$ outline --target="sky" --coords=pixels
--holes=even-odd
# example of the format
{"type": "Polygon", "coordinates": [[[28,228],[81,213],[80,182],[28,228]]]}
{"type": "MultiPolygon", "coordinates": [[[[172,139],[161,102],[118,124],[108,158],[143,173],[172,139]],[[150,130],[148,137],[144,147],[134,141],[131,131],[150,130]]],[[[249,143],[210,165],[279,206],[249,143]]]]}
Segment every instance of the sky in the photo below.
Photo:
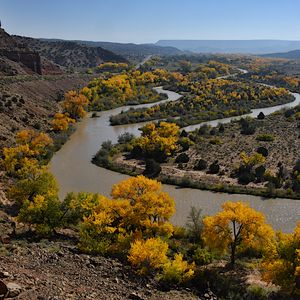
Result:
{"type": "Polygon", "coordinates": [[[273,39],[300,40],[300,0],[151,0],[0,0],[0,19],[3,27],[8,33],[34,37],[72,39],[100,41],[146,43],[153,43],[161,39],[273,39]]]}

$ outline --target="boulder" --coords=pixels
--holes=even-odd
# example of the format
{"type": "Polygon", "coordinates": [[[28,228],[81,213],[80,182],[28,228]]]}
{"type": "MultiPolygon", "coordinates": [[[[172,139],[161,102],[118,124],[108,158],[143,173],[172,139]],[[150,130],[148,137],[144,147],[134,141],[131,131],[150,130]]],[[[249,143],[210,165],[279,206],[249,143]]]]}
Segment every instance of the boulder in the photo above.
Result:
{"type": "Polygon", "coordinates": [[[0,300],[4,299],[6,297],[8,293],[8,289],[5,283],[1,281],[0,282],[0,300]]]}
{"type": "Polygon", "coordinates": [[[10,276],[10,274],[8,272],[4,271],[0,271],[0,278],[6,278],[10,276]]]}
{"type": "Polygon", "coordinates": [[[10,282],[7,284],[8,292],[8,297],[13,298],[13,297],[17,297],[21,292],[22,291],[22,287],[19,285],[15,283],[10,282]]]}

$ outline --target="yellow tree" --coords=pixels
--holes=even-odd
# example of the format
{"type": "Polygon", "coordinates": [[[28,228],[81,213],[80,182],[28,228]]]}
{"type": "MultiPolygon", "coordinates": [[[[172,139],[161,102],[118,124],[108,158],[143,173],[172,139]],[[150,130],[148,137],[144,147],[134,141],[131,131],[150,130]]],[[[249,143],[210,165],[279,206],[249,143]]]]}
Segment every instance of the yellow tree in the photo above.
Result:
{"type": "Polygon", "coordinates": [[[80,248],[86,251],[91,252],[105,253],[115,247],[115,251],[127,251],[131,241],[137,238],[143,238],[158,236],[170,236],[173,231],[173,227],[169,220],[175,211],[174,204],[174,200],[167,194],[161,191],[161,184],[154,180],[149,179],[143,176],[139,176],[134,178],[130,178],[115,185],[112,189],[112,200],[102,196],[97,196],[97,199],[86,200],[82,199],[69,201],[74,207],[80,206],[74,210],[83,212],[83,222],[81,227],[80,240],[80,248]]]}
{"type": "Polygon", "coordinates": [[[258,153],[255,153],[251,155],[247,156],[247,155],[243,150],[240,155],[243,163],[245,167],[251,168],[258,164],[263,164],[265,162],[265,158],[262,154],[258,153]]]}
{"type": "Polygon", "coordinates": [[[21,222],[26,223],[34,227],[36,231],[40,234],[45,235],[51,234],[55,228],[61,227],[61,221],[62,213],[59,199],[57,195],[49,195],[38,195],[34,196],[32,200],[25,200],[21,208],[17,219],[21,222]]]}
{"type": "Polygon", "coordinates": [[[231,265],[234,266],[236,257],[237,250],[245,250],[249,248],[255,248],[257,249],[263,245],[269,244],[274,237],[274,233],[271,227],[265,223],[265,216],[261,213],[256,211],[248,206],[248,205],[241,202],[225,202],[222,206],[223,210],[215,215],[204,218],[204,227],[203,238],[205,243],[211,248],[223,252],[229,251],[231,255],[231,265]]]}
{"type": "Polygon", "coordinates": [[[46,166],[41,168],[31,169],[31,173],[25,177],[16,182],[14,186],[9,190],[9,194],[10,198],[17,202],[21,204],[25,202],[26,200],[33,201],[34,197],[38,195],[45,196],[52,196],[57,195],[58,191],[58,186],[55,177],[49,172],[48,172],[46,166]]]}
{"type": "Polygon", "coordinates": [[[3,148],[3,157],[1,160],[1,164],[5,171],[13,175],[17,175],[19,177],[23,177],[27,173],[31,173],[28,171],[32,168],[36,168],[39,164],[37,158],[38,156],[45,155],[49,146],[51,146],[53,142],[51,138],[46,134],[42,132],[40,133],[33,130],[23,130],[16,134],[16,140],[17,146],[9,148],[3,148]]]}
{"type": "Polygon", "coordinates": [[[300,275],[300,221],[292,234],[283,233],[279,232],[276,236],[276,242],[267,249],[264,260],[262,264],[263,274],[263,279],[270,281],[281,286],[290,291],[294,290],[295,294],[300,292],[300,285],[296,286],[297,277],[299,281],[300,275]]]}
{"type": "Polygon", "coordinates": [[[174,153],[178,146],[177,143],[179,136],[179,128],[176,124],[172,123],[164,122],[160,122],[158,125],[154,123],[150,123],[141,128],[142,133],[140,138],[136,139],[136,144],[142,149],[145,154],[152,156],[158,160],[163,160],[174,153]]]}
{"type": "Polygon", "coordinates": [[[174,200],[166,193],[161,191],[161,183],[155,180],[149,179],[143,176],[139,176],[135,177],[132,177],[113,186],[112,191],[112,195],[113,199],[118,200],[128,201],[130,204],[124,217],[124,227],[134,232],[138,231],[147,236],[152,236],[157,234],[168,235],[172,234],[173,227],[169,221],[170,217],[175,213],[175,207],[174,200]]]}
{"type": "Polygon", "coordinates": [[[150,270],[163,268],[161,267],[168,262],[167,253],[168,248],[168,244],[159,238],[151,238],[144,241],[142,240],[137,240],[131,244],[131,247],[129,252],[128,259],[131,264],[138,269],[139,273],[143,275],[148,273],[150,270]]]}
{"type": "Polygon", "coordinates": [[[63,114],[61,113],[57,113],[54,115],[54,119],[52,121],[52,129],[55,131],[64,131],[68,130],[70,122],[71,123],[75,123],[75,120],[69,117],[68,113],[63,114]]]}
{"type": "Polygon", "coordinates": [[[34,151],[35,155],[43,154],[47,147],[53,144],[53,141],[46,133],[42,132],[38,132],[34,130],[22,130],[16,134],[16,141],[18,145],[29,145],[30,150],[34,151]]]}
{"type": "Polygon", "coordinates": [[[65,98],[63,102],[63,107],[68,114],[69,112],[69,114],[72,119],[76,119],[81,118],[85,116],[86,112],[85,110],[88,105],[89,102],[86,96],[82,94],[77,94],[77,92],[75,91],[70,91],[65,94],[65,98]]]}

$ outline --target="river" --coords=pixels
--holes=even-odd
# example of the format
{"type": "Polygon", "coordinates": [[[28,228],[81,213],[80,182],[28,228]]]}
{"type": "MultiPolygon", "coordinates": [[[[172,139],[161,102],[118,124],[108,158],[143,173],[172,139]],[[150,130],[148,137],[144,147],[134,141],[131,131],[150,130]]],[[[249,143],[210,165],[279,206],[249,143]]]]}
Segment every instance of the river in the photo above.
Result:
{"type": "MultiPolygon", "coordinates": [[[[128,132],[138,135],[139,129],[144,123],[115,126],[110,126],[109,121],[109,117],[131,108],[128,106],[98,113],[99,118],[90,118],[91,113],[76,125],[76,130],[69,139],[63,146],[53,157],[50,164],[50,170],[55,176],[59,184],[60,190],[60,197],[64,197],[69,192],[81,192],[79,191],[99,193],[109,196],[112,185],[120,181],[129,177],[103,168],[98,167],[91,163],[91,158],[99,149],[104,141],[110,140],[114,143],[117,142],[118,136],[124,132],[128,132]]],[[[249,203],[251,207],[265,214],[268,222],[276,229],[286,232],[292,232],[300,218],[300,203],[298,200],[286,199],[269,199],[256,196],[234,194],[218,193],[196,189],[184,188],[168,185],[163,185],[163,189],[167,192],[175,199],[176,207],[176,213],[172,220],[175,225],[184,225],[191,207],[201,208],[204,215],[209,215],[214,214],[221,209],[221,204],[226,201],[241,201],[249,203]]],[[[269,108],[255,109],[249,115],[255,117],[262,111],[266,115],[271,113],[284,107],[292,107],[300,104],[300,94],[293,93],[295,100],[290,103],[269,108]]],[[[159,86],[156,91],[166,93],[169,99],[161,101],[174,101],[182,97],[178,94],[171,91],[166,91],[159,86]]],[[[215,126],[219,123],[226,123],[241,117],[229,118],[211,121],[205,123],[215,126]]],[[[186,126],[186,130],[193,130],[201,125],[186,126]]],[[[135,105],[134,107],[149,107],[154,104],[135,105]]]]}

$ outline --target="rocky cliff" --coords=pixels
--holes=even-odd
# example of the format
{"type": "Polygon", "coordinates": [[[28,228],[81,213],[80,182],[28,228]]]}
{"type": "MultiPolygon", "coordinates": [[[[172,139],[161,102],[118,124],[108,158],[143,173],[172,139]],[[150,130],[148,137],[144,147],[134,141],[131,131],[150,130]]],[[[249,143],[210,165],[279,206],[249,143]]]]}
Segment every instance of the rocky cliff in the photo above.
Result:
{"type": "Polygon", "coordinates": [[[25,44],[20,43],[17,41],[2,29],[0,27],[0,57],[1,61],[0,74],[3,75],[15,75],[23,72],[21,70],[28,74],[32,74],[34,73],[38,74],[42,74],[41,58],[38,52],[30,50],[25,44]]]}

